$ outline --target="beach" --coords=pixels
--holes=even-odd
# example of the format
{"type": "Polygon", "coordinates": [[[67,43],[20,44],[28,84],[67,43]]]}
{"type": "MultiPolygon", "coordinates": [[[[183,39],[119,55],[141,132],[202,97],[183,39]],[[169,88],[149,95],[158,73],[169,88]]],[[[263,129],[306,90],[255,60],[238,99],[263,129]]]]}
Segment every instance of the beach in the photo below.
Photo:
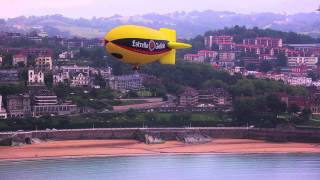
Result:
{"type": "Polygon", "coordinates": [[[156,144],[148,145],[135,140],[76,140],[54,141],[43,142],[38,144],[10,147],[0,147],[0,160],[17,160],[22,159],[45,158],[68,157],[80,157],[103,156],[120,156],[143,155],[177,154],[190,154],[195,153],[199,154],[214,153],[320,153],[320,144],[304,143],[295,143],[291,142],[285,143],[280,143],[268,142],[261,140],[239,139],[216,139],[211,142],[204,144],[187,144],[177,141],[168,141],[163,144],[156,144]]]}

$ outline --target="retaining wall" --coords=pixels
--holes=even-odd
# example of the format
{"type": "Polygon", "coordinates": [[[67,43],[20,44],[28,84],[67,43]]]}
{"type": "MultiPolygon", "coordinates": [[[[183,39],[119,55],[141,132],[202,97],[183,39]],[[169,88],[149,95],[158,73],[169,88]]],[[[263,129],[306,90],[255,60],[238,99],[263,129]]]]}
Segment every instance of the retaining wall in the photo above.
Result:
{"type": "Polygon", "coordinates": [[[239,138],[262,139],[270,140],[275,141],[292,141],[315,142],[320,142],[320,130],[281,130],[277,129],[239,128],[106,128],[104,129],[92,129],[60,130],[33,131],[27,132],[8,132],[0,133],[0,138],[3,138],[11,136],[15,134],[22,138],[37,138],[44,139],[65,140],[88,139],[135,139],[138,134],[151,132],[152,133],[159,133],[162,138],[166,140],[175,140],[177,136],[182,133],[187,134],[193,134],[197,133],[214,138],[239,138]]]}

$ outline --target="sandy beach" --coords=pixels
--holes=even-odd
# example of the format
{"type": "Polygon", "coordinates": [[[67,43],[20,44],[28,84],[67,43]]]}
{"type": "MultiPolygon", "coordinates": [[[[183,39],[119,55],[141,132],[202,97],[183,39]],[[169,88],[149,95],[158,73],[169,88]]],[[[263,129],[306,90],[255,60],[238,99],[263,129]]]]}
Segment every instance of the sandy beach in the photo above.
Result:
{"type": "Polygon", "coordinates": [[[216,139],[211,142],[206,144],[191,145],[176,141],[169,141],[163,144],[148,145],[134,140],[81,140],[59,141],[52,141],[29,145],[14,147],[0,147],[0,160],[12,159],[12,160],[36,158],[72,157],[99,156],[118,156],[141,155],[179,154],[198,153],[320,153],[320,144],[296,143],[273,143],[260,140],[238,139],[216,139]]]}

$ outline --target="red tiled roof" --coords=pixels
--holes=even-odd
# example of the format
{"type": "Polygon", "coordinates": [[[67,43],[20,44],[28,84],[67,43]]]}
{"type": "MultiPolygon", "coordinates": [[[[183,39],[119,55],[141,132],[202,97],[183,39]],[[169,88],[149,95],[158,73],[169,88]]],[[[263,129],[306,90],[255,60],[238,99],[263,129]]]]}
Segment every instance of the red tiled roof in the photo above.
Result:
{"type": "Polygon", "coordinates": [[[280,38],[264,37],[257,37],[254,39],[260,39],[273,40],[280,40],[280,38]]]}
{"type": "Polygon", "coordinates": [[[195,57],[199,57],[201,55],[197,54],[185,54],[185,56],[195,57]]]}
{"type": "Polygon", "coordinates": [[[241,44],[237,44],[235,45],[239,47],[250,48],[264,48],[264,46],[262,45],[253,45],[241,44]]]}
{"type": "Polygon", "coordinates": [[[13,58],[25,58],[27,57],[23,54],[17,54],[13,55],[13,58]]]}
{"type": "Polygon", "coordinates": [[[225,35],[221,35],[219,36],[214,36],[212,37],[219,38],[233,38],[233,36],[225,35]]]}
{"type": "Polygon", "coordinates": [[[210,52],[215,53],[217,51],[207,50],[200,50],[197,52],[210,52]]]}
{"type": "Polygon", "coordinates": [[[236,43],[232,42],[222,42],[217,45],[236,45],[236,43]]]}

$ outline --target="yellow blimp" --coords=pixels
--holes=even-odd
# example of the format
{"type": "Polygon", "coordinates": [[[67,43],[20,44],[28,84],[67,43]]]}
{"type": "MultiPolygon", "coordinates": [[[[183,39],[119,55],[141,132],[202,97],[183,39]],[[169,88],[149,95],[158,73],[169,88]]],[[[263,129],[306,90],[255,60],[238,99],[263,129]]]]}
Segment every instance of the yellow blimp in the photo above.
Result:
{"type": "Polygon", "coordinates": [[[192,46],[188,44],[176,42],[176,31],[171,29],[164,28],[160,28],[160,31],[154,29],[141,26],[131,25],[122,25],[124,26],[119,26],[113,29],[105,35],[104,44],[106,49],[109,54],[125,63],[133,65],[137,69],[141,65],[159,60],[160,64],[175,64],[176,49],[180,49],[191,48],[192,46]]]}

